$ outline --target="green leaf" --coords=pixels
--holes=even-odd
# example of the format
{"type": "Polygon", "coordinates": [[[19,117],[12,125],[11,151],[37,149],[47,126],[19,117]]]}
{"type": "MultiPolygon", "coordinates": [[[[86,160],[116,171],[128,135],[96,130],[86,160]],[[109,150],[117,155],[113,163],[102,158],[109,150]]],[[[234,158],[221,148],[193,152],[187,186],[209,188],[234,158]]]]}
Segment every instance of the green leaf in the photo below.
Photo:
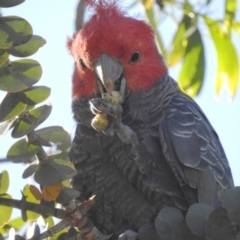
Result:
{"type": "Polygon", "coordinates": [[[187,46],[182,67],[179,78],[179,85],[182,90],[183,91],[187,94],[192,97],[194,97],[198,94],[201,89],[203,81],[205,69],[204,47],[202,42],[201,35],[198,29],[196,29],[196,31],[189,37],[187,46]]]}
{"type": "Polygon", "coordinates": [[[233,189],[229,189],[223,190],[223,191],[220,196],[220,199],[222,203],[222,206],[228,210],[228,216],[231,221],[232,219],[232,221],[240,224],[240,187],[234,187],[233,189]]]}
{"type": "Polygon", "coordinates": [[[3,236],[2,235],[1,233],[0,235],[0,240],[4,240],[3,236]]]}
{"type": "Polygon", "coordinates": [[[16,16],[9,16],[7,17],[1,17],[0,20],[0,37],[1,35],[0,42],[0,49],[7,49],[17,45],[23,44],[29,41],[32,35],[33,30],[32,29],[31,25],[24,19],[16,16]]]}
{"type": "Polygon", "coordinates": [[[4,227],[0,229],[0,232],[3,234],[7,234],[11,228],[13,228],[17,231],[21,229],[21,228],[27,223],[23,221],[21,217],[14,219],[7,223],[4,227]]]}
{"type": "Polygon", "coordinates": [[[191,26],[191,18],[186,15],[183,15],[183,17],[180,23],[179,23],[177,32],[175,34],[174,38],[173,38],[170,50],[167,52],[166,57],[167,65],[170,67],[176,65],[181,59],[184,55],[188,42],[188,36],[187,31],[191,26]]]}
{"type": "Polygon", "coordinates": [[[16,46],[8,50],[9,53],[14,56],[19,57],[27,57],[31,55],[32,55],[37,52],[39,48],[43,46],[46,42],[46,40],[41,37],[36,35],[32,35],[31,39],[26,43],[21,45],[16,46]]]}
{"type": "MultiPolygon", "coordinates": [[[[12,212],[13,208],[11,207],[4,206],[0,206],[0,228],[4,226],[4,225],[8,223],[11,217],[12,212]]],[[[0,196],[2,197],[1,198],[13,199],[12,198],[9,194],[4,194],[0,196]]]]}
{"type": "Polygon", "coordinates": [[[4,50],[0,50],[0,67],[8,60],[9,54],[8,52],[4,50]]]}
{"type": "Polygon", "coordinates": [[[68,137],[69,133],[62,128],[63,127],[57,126],[51,126],[53,127],[48,127],[41,129],[37,130],[36,132],[40,137],[48,142],[50,142],[56,144],[62,143],[66,141],[68,137]]]}
{"type": "Polygon", "coordinates": [[[226,209],[222,207],[218,207],[213,211],[212,212],[209,217],[206,228],[207,239],[216,240],[232,240],[236,239],[236,235],[238,234],[240,229],[239,225],[230,221],[227,216],[228,213],[226,209]]]}
{"type": "Polygon", "coordinates": [[[191,205],[187,213],[186,218],[186,222],[191,232],[200,237],[204,237],[205,235],[205,227],[209,216],[214,209],[213,207],[207,204],[203,203],[197,203],[192,205],[191,205]]]}
{"type": "Polygon", "coordinates": [[[26,0],[1,0],[0,3],[0,7],[5,8],[16,6],[24,2],[26,0]]]}
{"type": "Polygon", "coordinates": [[[216,79],[215,88],[218,96],[223,86],[223,82],[226,81],[228,82],[229,96],[234,97],[236,93],[239,82],[239,61],[235,48],[229,38],[227,38],[225,34],[221,28],[213,21],[207,17],[203,17],[208,27],[212,37],[215,47],[217,53],[218,65],[217,75],[216,79]]]}
{"type": "Polygon", "coordinates": [[[53,217],[49,216],[47,218],[43,218],[44,221],[48,228],[48,229],[54,226],[55,226],[54,219],[53,221],[53,217]]]}
{"type": "Polygon", "coordinates": [[[7,93],[0,105],[0,122],[2,122],[10,120],[21,114],[25,109],[27,105],[19,101],[18,94],[12,93],[7,93]]]}
{"type": "Polygon", "coordinates": [[[14,128],[12,132],[12,137],[14,138],[18,138],[23,136],[29,133],[36,128],[44,121],[47,119],[51,112],[52,108],[52,106],[48,105],[44,105],[42,106],[41,106],[32,110],[28,111],[28,113],[25,113],[24,116],[20,117],[19,120],[14,128]]]}
{"type": "Polygon", "coordinates": [[[27,167],[24,171],[22,175],[22,179],[23,177],[24,179],[29,177],[33,175],[37,170],[39,166],[38,164],[31,164],[31,165],[27,167]]]}
{"type": "Polygon", "coordinates": [[[165,56],[165,48],[163,44],[161,36],[157,29],[158,25],[158,24],[155,17],[153,5],[153,1],[146,0],[142,0],[144,6],[146,11],[146,14],[150,23],[154,30],[157,42],[160,49],[162,55],[165,56]]]}
{"type": "Polygon", "coordinates": [[[188,227],[186,222],[187,221],[183,220],[179,222],[178,222],[175,226],[173,230],[172,236],[172,240],[204,240],[204,238],[201,238],[193,234],[188,227]]]}
{"type": "Polygon", "coordinates": [[[21,139],[11,146],[11,147],[8,151],[7,155],[7,159],[8,159],[13,162],[18,163],[23,162],[27,162],[31,160],[40,149],[40,146],[36,145],[32,143],[28,143],[25,139],[21,139]]]}
{"type": "Polygon", "coordinates": [[[39,86],[35,87],[31,87],[27,89],[20,93],[23,95],[21,101],[27,104],[28,105],[33,106],[40,103],[44,101],[50,96],[51,90],[51,89],[45,86],[39,86]]]}
{"type": "Polygon", "coordinates": [[[15,126],[15,123],[17,119],[15,118],[12,119],[7,121],[6,121],[0,124],[0,136],[2,136],[6,134],[9,130],[15,126]]]}
{"type": "Polygon", "coordinates": [[[21,91],[33,85],[38,82],[41,77],[42,73],[42,69],[40,65],[37,61],[29,59],[21,59],[23,60],[18,60],[14,61],[10,64],[0,68],[0,90],[11,92],[16,92],[21,91]]]}
{"type": "Polygon", "coordinates": [[[234,29],[240,36],[240,22],[234,21],[233,20],[232,27],[233,31],[234,29]]]}
{"type": "MultiPolygon", "coordinates": [[[[39,204],[41,199],[42,194],[41,193],[34,185],[26,185],[24,188],[23,193],[26,198],[24,199],[28,202],[30,202],[34,203],[39,204]]],[[[27,218],[30,222],[31,221],[35,220],[41,215],[39,214],[31,211],[27,211],[26,214],[27,214],[27,218]]]]}
{"type": "Polygon", "coordinates": [[[157,232],[162,239],[167,240],[172,240],[172,231],[175,225],[179,222],[183,220],[184,218],[181,212],[177,209],[173,207],[166,207],[162,209],[157,217],[156,216],[155,222],[154,224],[157,231],[157,232]]]}
{"type": "Polygon", "coordinates": [[[1,173],[0,174],[0,194],[3,194],[7,192],[9,185],[9,176],[7,171],[5,170],[1,173]]]}
{"type": "Polygon", "coordinates": [[[60,182],[76,174],[76,171],[73,164],[69,161],[58,159],[54,159],[52,160],[46,161],[46,162],[40,165],[34,176],[35,181],[41,185],[47,186],[50,185],[60,182]]]}
{"type": "Polygon", "coordinates": [[[228,32],[228,34],[230,34],[233,21],[235,17],[235,15],[237,8],[237,0],[225,0],[225,18],[224,23],[226,28],[228,32]]]}

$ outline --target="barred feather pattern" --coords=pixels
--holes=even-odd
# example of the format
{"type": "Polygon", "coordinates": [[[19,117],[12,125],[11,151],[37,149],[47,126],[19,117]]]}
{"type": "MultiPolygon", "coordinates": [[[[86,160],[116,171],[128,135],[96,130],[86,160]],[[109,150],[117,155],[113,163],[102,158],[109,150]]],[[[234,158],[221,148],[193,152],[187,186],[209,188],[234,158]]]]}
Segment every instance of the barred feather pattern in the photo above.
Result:
{"type": "Polygon", "coordinates": [[[123,143],[116,134],[112,138],[94,130],[91,126],[91,121],[94,116],[90,110],[87,98],[75,99],[72,106],[75,120],[78,124],[69,156],[79,173],[72,180],[73,187],[81,192],[80,201],[87,199],[95,194],[95,204],[90,211],[90,218],[98,229],[105,234],[113,234],[112,239],[117,239],[118,235],[129,229],[137,231],[144,225],[153,225],[154,219],[162,208],[166,206],[173,206],[185,212],[191,204],[201,201],[215,205],[219,205],[218,194],[221,189],[233,186],[230,169],[222,147],[217,135],[205,116],[195,102],[180,91],[175,81],[166,74],[150,89],[126,93],[126,98],[123,104],[122,122],[129,127],[136,133],[138,140],[135,148],[130,144],[123,143]],[[192,146],[191,142],[197,143],[201,139],[200,149],[195,159],[195,153],[183,150],[193,147],[196,151],[197,146],[192,146]],[[178,148],[178,141],[182,142],[178,148]],[[214,183],[209,184],[206,179],[214,183]],[[174,126],[170,125],[174,122],[174,126]],[[190,144],[185,146],[182,144],[190,144]]]}

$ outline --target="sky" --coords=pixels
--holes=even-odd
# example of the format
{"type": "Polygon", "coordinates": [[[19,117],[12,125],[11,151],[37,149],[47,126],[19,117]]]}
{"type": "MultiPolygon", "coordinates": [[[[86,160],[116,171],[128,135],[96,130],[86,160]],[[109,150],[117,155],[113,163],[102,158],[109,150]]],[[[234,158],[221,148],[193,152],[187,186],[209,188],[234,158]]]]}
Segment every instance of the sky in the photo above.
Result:
{"type": "MultiPolygon", "coordinates": [[[[66,38],[72,36],[74,29],[75,10],[77,2],[76,0],[42,0],[40,1],[26,0],[23,4],[12,8],[2,9],[3,16],[15,15],[25,18],[32,26],[34,30],[34,34],[39,35],[46,39],[47,43],[34,55],[27,58],[36,59],[41,65],[43,69],[43,74],[41,80],[35,85],[40,86],[44,85],[50,87],[52,92],[50,98],[46,101],[51,103],[53,107],[51,115],[39,128],[57,125],[63,127],[73,135],[76,123],[72,120],[71,101],[71,78],[73,70],[73,60],[66,48],[66,38]]],[[[215,54],[213,50],[213,45],[207,34],[204,37],[206,53],[206,59],[207,73],[205,77],[203,89],[199,96],[195,99],[207,116],[217,132],[227,155],[232,171],[234,180],[236,185],[240,186],[240,129],[239,125],[240,121],[240,88],[234,100],[230,102],[226,89],[222,93],[220,97],[216,97],[214,87],[214,80],[216,68],[216,62],[211,57],[215,54]]],[[[21,198],[20,191],[23,187],[23,185],[29,183],[29,180],[22,180],[21,176],[24,169],[24,165],[11,163],[9,164],[0,164],[0,171],[5,170],[9,171],[10,175],[10,193],[15,198],[21,198]]],[[[161,32],[166,38],[164,43],[169,44],[171,38],[176,28],[174,25],[163,17],[164,22],[160,27],[161,32]]],[[[6,136],[0,138],[0,158],[5,156],[9,148],[16,140],[12,139],[9,132],[6,136]]],[[[221,17],[223,12],[220,6],[223,0],[213,0],[210,8],[211,14],[221,17]]],[[[178,72],[179,68],[169,69],[170,74],[174,79],[178,79],[178,72]]],[[[240,35],[235,41],[240,56],[240,35]]],[[[130,15],[136,16],[139,12],[132,12],[130,15]]],[[[240,13],[238,8],[238,20],[240,20],[240,13]]],[[[0,92],[0,98],[4,92],[0,92]]],[[[240,0],[238,1],[240,6],[240,0]]]]}

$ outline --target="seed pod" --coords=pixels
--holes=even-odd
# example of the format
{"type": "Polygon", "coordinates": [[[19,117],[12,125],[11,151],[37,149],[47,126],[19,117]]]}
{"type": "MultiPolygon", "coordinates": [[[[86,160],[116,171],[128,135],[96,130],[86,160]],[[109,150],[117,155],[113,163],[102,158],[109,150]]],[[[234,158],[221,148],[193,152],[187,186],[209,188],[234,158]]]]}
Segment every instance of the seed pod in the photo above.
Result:
{"type": "Polygon", "coordinates": [[[105,114],[99,114],[95,116],[92,120],[91,124],[94,129],[100,132],[106,129],[107,127],[108,129],[109,123],[107,117],[105,114]]]}
{"type": "Polygon", "coordinates": [[[102,95],[102,99],[110,103],[115,104],[120,104],[122,99],[122,98],[121,94],[117,91],[113,91],[109,93],[108,92],[103,94],[102,95]]]}

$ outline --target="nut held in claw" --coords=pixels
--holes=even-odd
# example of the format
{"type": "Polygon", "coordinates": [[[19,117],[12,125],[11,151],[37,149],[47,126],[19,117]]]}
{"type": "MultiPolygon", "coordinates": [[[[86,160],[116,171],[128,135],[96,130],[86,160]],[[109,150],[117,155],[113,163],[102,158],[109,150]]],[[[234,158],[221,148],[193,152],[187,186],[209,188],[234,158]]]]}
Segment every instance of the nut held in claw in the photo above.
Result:
{"type": "Polygon", "coordinates": [[[122,98],[121,94],[117,91],[113,91],[109,93],[107,92],[108,93],[103,93],[102,95],[102,99],[110,103],[115,104],[121,104],[122,98]]]}
{"type": "Polygon", "coordinates": [[[95,116],[92,120],[91,124],[94,129],[100,132],[106,129],[107,127],[108,129],[109,123],[107,117],[105,114],[99,114],[95,116]]]}

